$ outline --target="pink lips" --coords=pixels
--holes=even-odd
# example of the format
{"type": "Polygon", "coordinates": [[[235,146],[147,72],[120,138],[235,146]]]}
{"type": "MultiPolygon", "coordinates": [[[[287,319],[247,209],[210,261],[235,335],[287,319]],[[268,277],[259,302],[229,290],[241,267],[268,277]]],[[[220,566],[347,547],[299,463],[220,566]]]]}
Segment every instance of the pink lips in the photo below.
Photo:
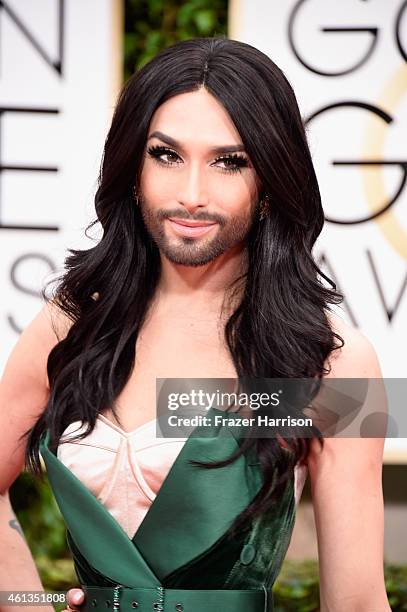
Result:
{"type": "Polygon", "coordinates": [[[168,220],[176,234],[183,236],[187,236],[192,237],[199,236],[203,235],[207,233],[217,224],[216,222],[194,221],[190,221],[183,219],[175,219],[169,218],[168,220]]]}

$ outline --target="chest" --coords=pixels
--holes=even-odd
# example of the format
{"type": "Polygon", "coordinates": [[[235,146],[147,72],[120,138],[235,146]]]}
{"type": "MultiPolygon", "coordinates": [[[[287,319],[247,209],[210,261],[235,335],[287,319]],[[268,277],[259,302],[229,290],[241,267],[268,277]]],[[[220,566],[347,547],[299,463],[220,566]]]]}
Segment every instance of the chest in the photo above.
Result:
{"type": "MultiPolygon", "coordinates": [[[[145,323],[137,339],[135,365],[131,375],[124,388],[117,399],[117,412],[125,432],[133,430],[156,416],[156,378],[236,378],[236,371],[224,337],[224,328],[215,317],[195,316],[169,317],[157,313],[145,323]]],[[[109,418],[114,419],[110,410],[103,413],[109,418]]]]}

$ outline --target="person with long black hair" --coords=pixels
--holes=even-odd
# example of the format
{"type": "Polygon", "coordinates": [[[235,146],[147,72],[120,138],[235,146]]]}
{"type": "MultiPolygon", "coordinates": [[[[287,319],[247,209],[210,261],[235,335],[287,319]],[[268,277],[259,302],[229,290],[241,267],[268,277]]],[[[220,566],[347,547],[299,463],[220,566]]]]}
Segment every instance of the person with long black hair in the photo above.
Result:
{"type": "Polygon", "coordinates": [[[283,73],[269,57],[248,44],[220,37],[185,40],[164,50],[131,77],[121,92],[106,141],[95,201],[97,219],[104,234],[90,249],[71,250],[54,293],[21,336],[7,363],[1,385],[1,426],[6,433],[0,452],[1,515],[1,590],[42,588],[29,551],[17,533],[7,492],[24,465],[38,477],[42,472],[40,452],[65,521],[78,579],[86,595],[83,609],[118,609],[253,612],[273,609],[272,589],[290,541],[296,508],[307,469],[310,474],[319,548],[321,611],[389,611],[383,576],[382,438],[257,437],[238,444],[234,438],[155,439],[150,430],[156,415],[156,378],[296,378],[321,380],[330,377],[381,378],[377,355],[368,339],[333,313],[330,304],[339,304],[343,297],[316,264],[311,250],[325,223],[320,192],[295,94],[283,73]]]}

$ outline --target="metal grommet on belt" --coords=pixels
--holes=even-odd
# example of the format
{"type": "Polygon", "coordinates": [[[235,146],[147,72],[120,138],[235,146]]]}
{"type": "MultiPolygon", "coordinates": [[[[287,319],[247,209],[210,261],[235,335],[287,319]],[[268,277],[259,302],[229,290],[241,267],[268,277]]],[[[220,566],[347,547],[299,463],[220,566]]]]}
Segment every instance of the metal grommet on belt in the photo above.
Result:
{"type": "Polygon", "coordinates": [[[97,600],[95,599],[93,599],[91,603],[94,608],[97,604],[97,600]]]}
{"type": "Polygon", "coordinates": [[[178,612],[182,612],[184,608],[183,609],[183,605],[181,603],[177,603],[175,607],[176,611],[178,612]]]}
{"type": "Polygon", "coordinates": [[[134,608],[138,608],[139,605],[137,601],[132,601],[131,606],[134,608]]]}

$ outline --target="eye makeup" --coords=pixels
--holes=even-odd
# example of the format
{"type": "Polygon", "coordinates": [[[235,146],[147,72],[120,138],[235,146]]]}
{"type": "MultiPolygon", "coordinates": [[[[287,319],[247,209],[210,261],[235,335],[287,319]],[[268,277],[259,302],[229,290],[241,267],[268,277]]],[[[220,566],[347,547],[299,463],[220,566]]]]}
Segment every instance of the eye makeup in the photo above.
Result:
{"type": "MultiPolygon", "coordinates": [[[[168,147],[160,145],[147,147],[147,154],[156,162],[163,166],[169,167],[180,162],[175,161],[175,158],[181,159],[177,153],[168,147]],[[171,161],[165,161],[161,156],[167,156],[173,160],[171,161]]],[[[242,155],[234,153],[235,154],[227,154],[219,156],[215,159],[215,163],[224,163],[226,167],[218,167],[222,172],[229,173],[233,173],[240,172],[242,168],[249,166],[248,159],[242,155]]]]}

